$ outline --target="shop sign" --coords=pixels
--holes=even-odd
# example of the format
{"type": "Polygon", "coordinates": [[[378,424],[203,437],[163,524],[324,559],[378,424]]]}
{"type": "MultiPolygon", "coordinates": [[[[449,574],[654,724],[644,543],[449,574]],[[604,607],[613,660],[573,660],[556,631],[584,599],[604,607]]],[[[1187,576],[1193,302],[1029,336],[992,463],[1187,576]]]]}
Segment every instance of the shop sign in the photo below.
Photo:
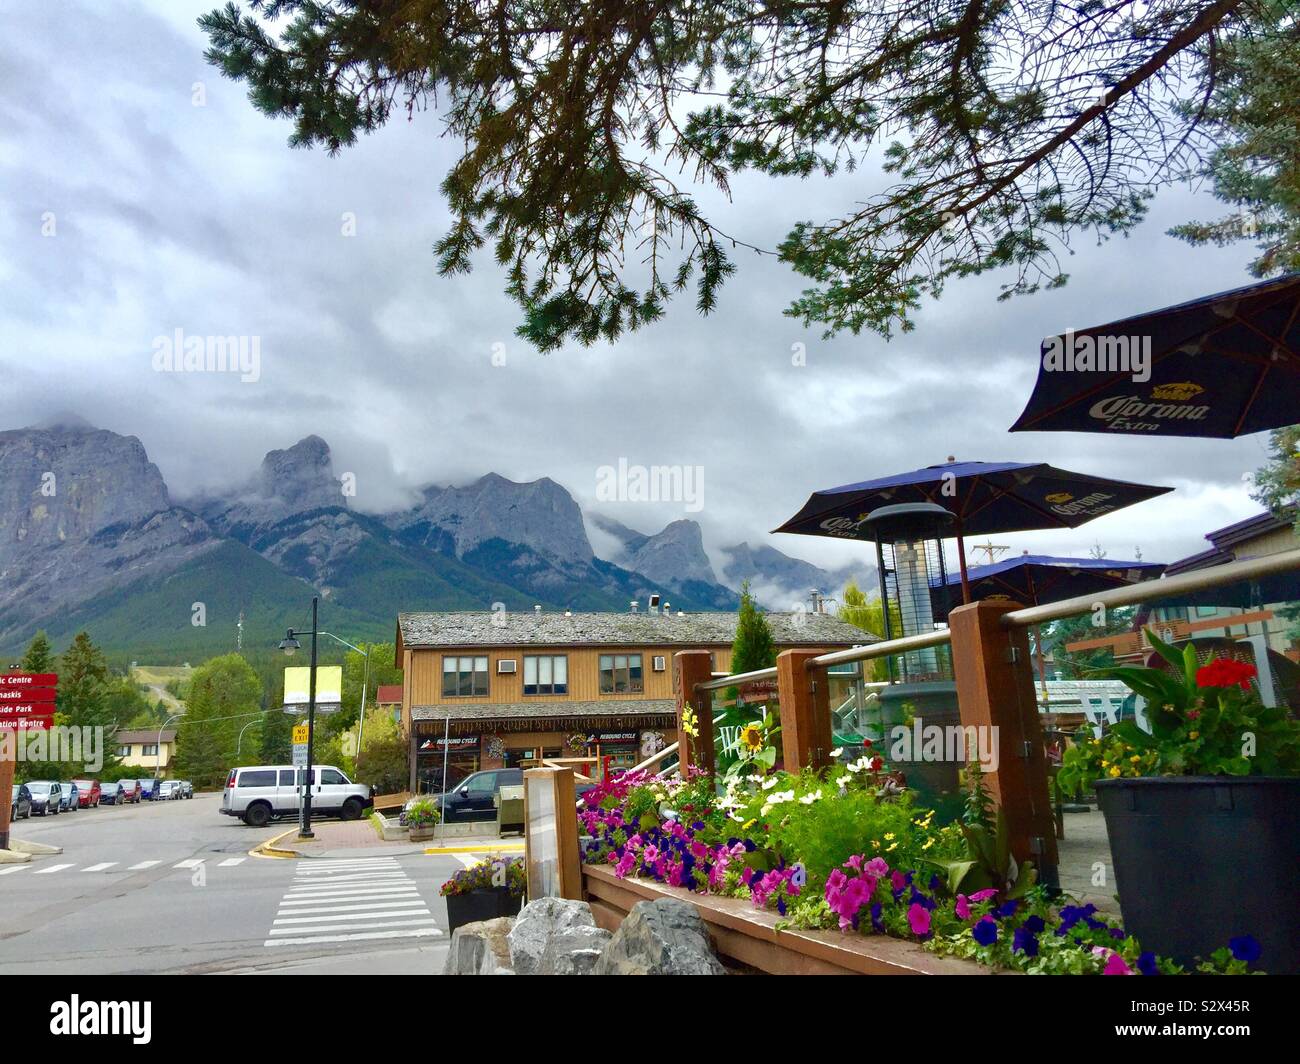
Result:
{"type": "Polygon", "coordinates": [[[479,735],[469,735],[467,736],[453,736],[449,737],[443,736],[423,740],[418,748],[421,752],[446,749],[455,750],[474,748],[478,747],[480,740],[479,735]]]}
{"type": "Polygon", "coordinates": [[[588,733],[587,740],[588,745],[593,745],[597,743],[634,743],[638,741],[640,735],[634,730],[626,731],[599,731],[588,733]]]}

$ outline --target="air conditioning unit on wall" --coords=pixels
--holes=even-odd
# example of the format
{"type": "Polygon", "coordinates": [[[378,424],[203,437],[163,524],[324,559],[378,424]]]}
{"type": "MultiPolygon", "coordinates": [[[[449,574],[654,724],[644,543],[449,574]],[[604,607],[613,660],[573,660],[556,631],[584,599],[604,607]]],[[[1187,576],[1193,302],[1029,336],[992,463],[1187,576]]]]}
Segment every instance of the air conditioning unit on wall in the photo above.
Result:
{"type": "Polygon", "coordinates": [[[497,668],[498,674],[512,674],[516,673],[516,659],[499,659],[497,668]]]}

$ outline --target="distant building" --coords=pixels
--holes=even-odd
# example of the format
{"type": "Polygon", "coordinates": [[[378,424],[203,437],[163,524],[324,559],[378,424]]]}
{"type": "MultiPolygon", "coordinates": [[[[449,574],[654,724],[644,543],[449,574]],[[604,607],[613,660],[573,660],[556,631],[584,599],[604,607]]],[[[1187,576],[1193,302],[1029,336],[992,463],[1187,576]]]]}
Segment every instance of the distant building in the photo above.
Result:
{"type": "MultiPolygon", "coordinates": [[[[411,742],[410,786],[422,792],[442,790],[444,761],[451,786],[474,771],[515,766],[541,757],[608,757],[612,767],[630,767],[677,740],[673,654],[686,649],[708,649],[716,672],[728,671],[738,614],[729,612],[675,613],[649,612],[403,613],[398,618],[395,661],[403,670],[401,726],[411,742]]],[[[871,636],[831,615],[809,614],[767,614],[779,650],[800,647],[838,649],[873,641],[871,636]]]]}
{"type": "Polygon", "coordinates": [[[150,775],[166,776],[174,757],[176,746],[176,729],[164,729],[160,732],[155,729],[141,730],[120,730],[115,734],[116,754],[124,766],[148,769],[150,775]]]}

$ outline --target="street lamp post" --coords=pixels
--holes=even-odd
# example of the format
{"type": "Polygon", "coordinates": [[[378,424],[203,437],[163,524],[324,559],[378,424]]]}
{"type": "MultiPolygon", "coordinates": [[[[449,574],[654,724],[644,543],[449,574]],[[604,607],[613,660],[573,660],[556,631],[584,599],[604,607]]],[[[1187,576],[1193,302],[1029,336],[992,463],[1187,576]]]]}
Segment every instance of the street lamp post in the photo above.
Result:
{"type": "Polygon", "coordinates": [[[242,736],[247,729],[257,723],[259,719],[255,719],[250,721],[241,728],[237,738],[237,759],[240,755],[240,751],[242,750],[242,736]]]}
{"type": "MultiPolygon", "coordinates": [[[[314,722],[316,699],[318,628],[318,597],[312,597],[311,653],[309,679],[307,763],[303,776],[303,799],[300,814],[299,840],[309,840],[315,837],[311,829],[311,795],[314,752],[314,722]]],[[[290,628],[278,647],[289,656],[301,647],[294,630],[290,628]]]]}
{"type": "Polygon", "coordinates": [[[179,719],[184,714],[175,714],[166,719],[159,731],[156,749],[155,781],[159,778],[161,766],[161,755],[162,735],[168,724],[179,719]]]}
{"type": "Polygon", "coordinates": [[[327,631],[322,631],[318,634],[327,636],[344,646],[362,655],[364,660],[363,671],[363,683],[360,702],[359,723],[357,742],[357,759],[359,763],[360,752],[364,729],[364,715],[366,704],[370,650],[359,647],[327,631]]]}

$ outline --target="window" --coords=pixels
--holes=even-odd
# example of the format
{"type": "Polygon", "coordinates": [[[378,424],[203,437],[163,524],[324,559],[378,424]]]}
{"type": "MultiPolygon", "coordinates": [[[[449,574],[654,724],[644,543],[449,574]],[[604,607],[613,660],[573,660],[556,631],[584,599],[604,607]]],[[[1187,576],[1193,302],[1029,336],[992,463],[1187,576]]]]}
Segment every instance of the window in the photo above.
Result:
{"type": "Polygon", "coordinates": [[[322,784],[331,785],[347,785],[350,783],[343,774],[335,769],[326,768],[321,770],[321,776],[322,784]]]}
{"type": "Polygon", "coordinates": [[[159,746],[156,744],[147,744],[142,747],[142,756],[157,756],[159,752],[159,746]]]}
{"type": "Polygon", "coordinates": [[[666,671],[666,656],[657,655],[652,658],[654,672],[662,672],[666,671]]]}
{"type": "Polygon", "coordinates": [[[295,787],[296,783],[295,779],[296,771],[293,769],[283,769],[279,771],[279,787],[295,787]]]}
{"type": "Polygon", "coordinates": [[[640,653],[629,655],[601,655],[599,660],[600,674],[600,690],[601,694],[624,693],[639,693],[643,692],[642,659],[640,653]]]}
{"type": "Polygon", "coordinates": [[[563,655],[553,656],[524,656],[524,668],[523,695],[562,695],[567,693],[567,656],[563,655]]]}
{"type": "Polygon", "coordinates": [[[249,770],[241,773],[237,784],[240,788],[251,787],[275,787],[277,782],[277,774],[275,770],[249,770]]]}
{"type": "Polygon", "coordinates": [[[444,697],[467,696],[486,696],[488,692],[488,658],[484,656],[443,656],[443,685],[442,692],[444,697]]]}
{"type": "Polygon", "coordinates": [[[130,745],[121,745],[117,751],[117,757],[124,758],[131,756],[132,749],[130,745]]]}

